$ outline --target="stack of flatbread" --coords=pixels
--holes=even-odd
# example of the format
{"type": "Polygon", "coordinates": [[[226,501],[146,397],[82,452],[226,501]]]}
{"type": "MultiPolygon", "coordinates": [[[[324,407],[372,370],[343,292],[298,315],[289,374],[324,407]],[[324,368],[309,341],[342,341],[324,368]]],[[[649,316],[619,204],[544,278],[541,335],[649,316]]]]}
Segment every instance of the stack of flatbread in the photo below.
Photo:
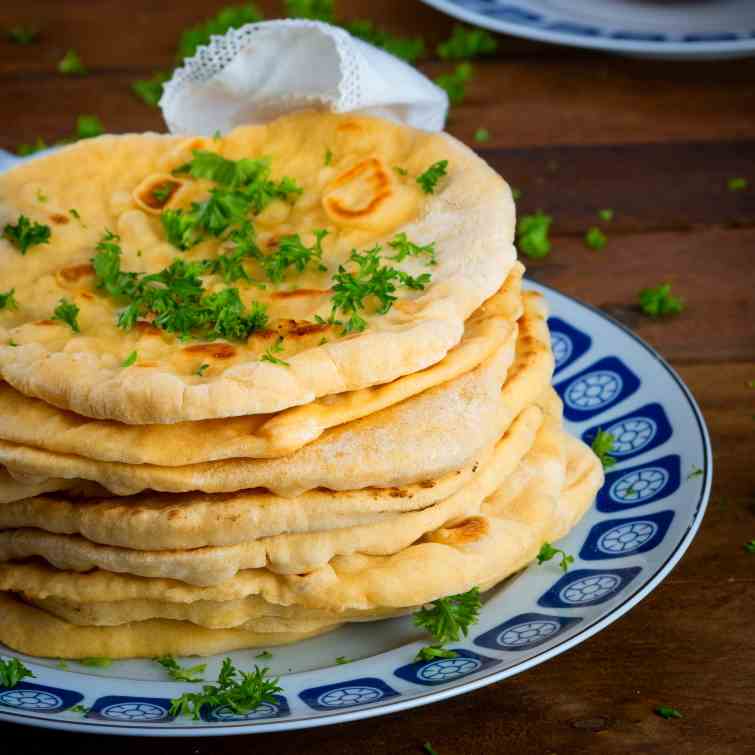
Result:
{"type": "Polygon", "coordinates": [[[221,138],[191,138],[150,134],[94,138],[25,164],[0,177],[0,226],[13,225],[0,247],[0,332],[0,642],[27,654],[67,658],[210,654],[231,649],[289,643],[351,623],[400,615],[443,596],[492,587],[533,560],[544,541],[558,539],[577,522],[602,482],[602,467],[590,450],[562,430],[560,402],[550,387],[553,365],[543,299],[521,290],[523,268],[513,249],[514,207],[507,184],[470,150],[446,134],[428,134],[375,118],[302,112],[263,126],[242,127],[221,138]],[[51,229],[48,237],[21,249],[20,217],[51,229]],[[145,285],[172,297],[166,311],[158,296],[140,304],[145,285]],[[183,329],[175,324],[189,305],[205,309],[183,329]],[[202,300],[191,300],[184,287],[199,281],[202,300]]]}

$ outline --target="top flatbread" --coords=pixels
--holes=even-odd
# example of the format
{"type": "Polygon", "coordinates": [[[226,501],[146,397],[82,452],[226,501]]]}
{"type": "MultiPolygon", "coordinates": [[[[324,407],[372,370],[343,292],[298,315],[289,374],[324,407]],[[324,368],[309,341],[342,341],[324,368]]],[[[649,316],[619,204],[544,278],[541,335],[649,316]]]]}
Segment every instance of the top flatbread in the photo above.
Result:
{"type": "MultiPolygon", "coordinates": [[[[165,423],[280,411],[324,396],[387,382],[436,364],[462,337],[464,321],[498,289],[514,264],[514,207],[508,186],[472,151],[446,134],[430,134],[378,119],[359,116],[301,112],[266,125],[243,127],[218,140],[144,134],[90,139],[15,168],[0,177],[0,227],[17,221],[21,214],[52,227],[49,244],[35,245],[22,256],[8,240],[0,240],[0,279],[3,291],[14,288],[19,309],[0,311],[0,375],[20,392],[86,416],[136,424],[165,423]],[[273,178],[293,177],[304,190],[294,201],[275,200],[254,219],[259,246],[272,250],[282,236],[299,233],[307,247],[313,243],[312,230],[323,228],[329,232],[323,243],[325,272],[289,273],[283,282],[262,290],[241,280],[233,283],[248,308],[253,300],[267,305],[271,324],[242,343],[183,341],[146,323],[125,332],[117,327],[116,318],[123,305],[96,288],[90,262],[105,228],[120,234],[123,270],[152,273],[163,269],[179,256],[186,261],[214,259],[222,249],[218,238],[205,241],[183,253],[167,242],[158,211],[149,208],[151,187],[171,178],[171,171],[187,162],[196,148],[219,153],[230,159],[271,157],[273,178]],[[385,258],[394,252],[387,244],[401,231],[417,244],[435,243],[436,267],[415,256],[390,264],[414,276],[429,272],[432,278],[423,291],[397,287],[398,299],[387,314],[380,315],[370,300],[365,331],[343,338],[337,326],[317,324],[314,318],[330,316],[332,277],[354,248],[364,251],[381,242],[385,258]],[[415,179],[432,164],[447,159],[449,169],[432,194],[425,194],[415,179]],[[63,296],[79,307],[79,334],[51,315],[63,296]],[[283,357],[290,367],[259,359],[281,334],[285,336],[283,357]],[[138,353],[134,365],[122,366],[132,352],[138,353]],[[195,374],[201,363],[210,365],[201,375],[195,374]],[[75,208],[81,222],[68,213],[75,208]]],[[[179,178],[180,188],[168,199],[167,207],[185,207],[208,196],[210,181],[179,178]]],[[[208,292],[227,288],[218,274],[203,277],[208,292]]]]}

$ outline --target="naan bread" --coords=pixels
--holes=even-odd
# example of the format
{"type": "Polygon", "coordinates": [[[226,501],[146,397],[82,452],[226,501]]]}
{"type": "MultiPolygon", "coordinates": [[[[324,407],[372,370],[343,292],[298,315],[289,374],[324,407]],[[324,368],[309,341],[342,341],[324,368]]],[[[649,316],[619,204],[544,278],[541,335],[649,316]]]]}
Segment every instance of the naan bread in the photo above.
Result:
{"type": "Polygon", "coordinates": [[[550,381],[553,368],[545,305],[540,295],[529,292],[523,296],[524,314],[519,323],[516,360],[508,371],[513,355],[506,345],[472,371],[385,410],[327,431],[317,440],[285,458],[264,460],[237,459],[178,467],[99,462],[72,455],[59,454],[0,441],[0,462],[14,475],[93,480],[117,495],[127,495],[149,489],[165,492],[227,492],[262,487],[282,495],[294,495],[320,486],[333,490],[351,490],[367,487],[393,487],[434,479],[462,467],[497,440],[522,409],[537,400],[550,381]],[[499,387],[509,372],[503,391],[499,387]]]}
{"type": "Polygon", "coordinates": [[[294,574],[312,571],[326,564],[334,557],[356,554],[389,555],[407,547],[424,535],[448,523],[478,514],[483,503],[516,468],[524,455],[531,447],[542,420],[542,411],[534,406],[526,408],[480,466],[470,483],[445,500],[419,511],[393,515],[379,522],[321,531],[279,535],[230,546],[207,547],[189,550],[152,551],[129,549],[93,543],[79,536],[55,534],[29,528],[0,531],[0,562],[40,557],[62,570],[87,571],[97,568],[112,572],[133,574],[146,577],[167,577],[198,585],[215,585],[229,580],[241,570],[265,567],[277,573],[294,574]]]}
{"type": "Polygon", "coordinates": [[[289,454],[321,436],[325,430],[375,413],[472,370],[503,345],[516,337],[515,321],[521,316],[521,281],[523,266],[517,262],[501,290],[488,300],[466,321],[462,340],[437,364],[389,383],[327,397],[271,415],[254,415],[196,422],[136,426],[105,420],[91,420],[23,395],[7,384],[0,383],[0,438],[14,443],[97,460],[165,466],[178,466],[231,458],[272,458],[289,454]]]}
{"type": "Polygon", "coordinates": [[[438,529],[402,551],[389,556],[354,555],[334,558],[328,565],[304,575],[279,575],[264,569],[242,571],[224,584],[210,587],[194,586],[168,579],[151,579],[96,570],[88,573],[62,572],[37,563],[0,564],[0,590],[21,592],[34,599],[56,598],[76,603],[116,602],[123,600],[158,601],[174,604],[192,604],[198,601],[227,602],[258,596],[269,603],[340,612],[398,609],[424,604],[442,596],[463,592],[476,585],[489,587],[533,561],[543,542],[555,540],[576,523],[590,505],[603,481],[602,465],[589,448],[559,429],[558,421],[550,416],[541,428],[532,450],[499,492],[488,498],[480,514],[438,529]]]}
{"type": "MultiPolygon", "coordinates": [[[[0,176],[0,224],[15,222],[21,214],[52,227],[50,243],[34,246],[23,257],[8,240],[0,239],[0,279],[4,289],[14,289],[19,309],[0,312],[0,376],[20,392],[85,416],[137,424],[164,423],[275,412],[329,395],[389,382],[439,362],[462,337],[465,319],[498,290],[514,264],[514,206],[508,185],[472,151],[449,135],[426,133],[377,118],[304,111],[264,125],[241,127],[219,140],[153,134],[109,136],[85,140],[14,168],[0,176]],[[268,305],[271,326],[242,343],[187,343],[146,323],[125,333],[115,325],[120,304],[95,287],[90,262],[97,242],[107,228],[121,236],[123,270],[156,273],[178,256],[188,261],[215,258],[221,243],[215,238],[181,253],[167,242],[151,191],[168,181],[180,187],[167,199],[167,208],[185,207],[208,196],[209,182],[171,176],[171,171],[190,160],[192,148],[208,150],[230,158],[271,156],[273,178],[293,177],[304,189],[295,201],[274,200],[255,220],[260,245],[272,249],[281,236],[298,232],[309,246],[316,228],[330,232],[323,243],[326,272],[303,272],[262,290],[243,281],[235,282],[247,307],[254,300],[268,305]],[[331,278],[353,249],[364,250],[390,241],[401,231],[417,244],[434,242],[438,264],[430,269],[414,256],[393,264],[413,276],[431,271],[432,281],[420,292],[398,287],[399,299],[385,316],[370,310],[367,330],[341,339],[335,326],[317,325],[315,317],[329,318],[331,278]],[[415,177],[440,160],[448,160],[448,172],[431,195],[423,193],[415,177]],[[80,334],[51,316],[62,296],[79,306],[80,334]],[[283,334],[288,368],[259,358],[283,334]],[[139,358],[131,367],[121,366],[134,350],[139,358]],[[202,376],[195,374],[202,362],[211,365],[202,376]],[[71,207],[79,213],[81,223],[69,214],[71,207]]],[[[227,287],[219,275],[207,276],[205,288],[216,291],[227,287]]]]}

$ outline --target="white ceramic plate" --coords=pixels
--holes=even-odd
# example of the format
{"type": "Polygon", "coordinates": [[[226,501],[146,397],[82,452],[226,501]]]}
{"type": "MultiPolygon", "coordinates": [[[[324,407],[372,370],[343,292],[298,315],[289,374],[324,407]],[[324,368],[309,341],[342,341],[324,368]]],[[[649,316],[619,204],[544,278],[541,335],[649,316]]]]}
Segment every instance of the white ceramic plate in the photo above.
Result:
{"type": "Polygon", "coordinates": [[[424,0],[427,4],[469,23],[503,33],[543,41],[645,57],[689,59],[711,59],[755,55],[755,2],[749,0],[424,0]]]}
{"type": "MultiPolygon", "coordinates": [[[[44,727],[127,735],[177,736],[222,735],[312,727],[391,713],[448,698],[512,676],[575,646],[620,617],[658,585],[683,555],[701,522],[711,486],[711,450],[706,427],[695,401],[674,371],[648,345],[602,314],[550,289],[532,284],[527,286],[544,292],[553,313],[549,321],[557,366],[554,383],[564,402],[568,430],[589,440],[597,427],[611,432],[618,441],[616,466],[608,471],[606,484],[582,522],[559,544],[576,558],[566,575],[552,562],[531,566],[487,595],[480,619],[466,640],[454,645],[459,657],[414,664],[415,653],[427,640],[407,618],[357,625],[287,648],[272,648],[272,660],[256,661],[254,650],[229,653],[235,664],[248,670],[257,662],[269,666],[284,688],[275,703],[241,718],[226,710],[205,710],[200,721],[169,716],[170,700],[194,686],[166,681],[162,669],[150,661],[117,662],[102,671],[69,662],[67,671],[56,668],[56,662],[19,656],[36,676],[9,690],[0,687],[0,719],[44,727]],[[338,655],[355,660],[347,665],[336,665],[338,655]],[[69,710],[75,704],[87,707],[86,715],[69,710]]],[[[222,657],[210,658],[206,678],[215,679],[222,657]]]]}

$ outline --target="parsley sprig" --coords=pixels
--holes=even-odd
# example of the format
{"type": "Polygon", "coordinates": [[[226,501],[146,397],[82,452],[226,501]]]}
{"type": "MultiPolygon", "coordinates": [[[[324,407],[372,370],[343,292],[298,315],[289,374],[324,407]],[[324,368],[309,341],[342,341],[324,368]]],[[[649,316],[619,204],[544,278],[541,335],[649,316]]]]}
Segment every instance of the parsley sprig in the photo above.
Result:
{"type": "Polygon", "coordinates": [[[427,194],[433,194],[438,182],[447,172],[448,164],[448,160],[442,160],[432,164],[432,165],[415,179],[420,186],[423,192],[427,194]]]}
{"type": "Polygon", "coordinates": [[[402,232],[396,235],[393,240],[388,243],[390,247],[396,250],[396,254],[387,258],[401,263],[407,257],[420,257],[426,254],[426,264],[433,265],[437,264],[435,253],[435,241],[425,245],[419,245],[409,240],[406,234],[402,232]]]}
{"type": "Polygon", "coordinates": [[[440,657],[454,657],[456,653],[444,647],[447,643],[460,640],[462,636],[466,637],[469,629],[477,621],[481,607],[480,589],[475,587],[466,592],[435,600],[428,606],[421,608],[414,616],[414,624],[430,633],[435,641],[432,645],[422,648],[417,655],[417,660],[427,661],[440,657]]]}
{"type": "Polygon", "coordinates": [[[283,340],[284,341],[283,336],[278,336],[275,342],[269,346],[260,358],[260,360],[272,363],[277,365],[289,367],[291,365],[286,361],[275,356],[275,354],[284,352],[283,340]]]}
{"type": "Polygon", "coordinates": [[[5,309],[10,310],[15,310],[19,307],[17,301],[15,298],[15,289],[13,288],[5,292],[0,292],[0,311],[5,309]]]}
{"type": "Polygon", "coordinates": [[[407,273],[381,263],[381,245],[376,246],[362,253],[352,250],[349,260],[353,268],[349,270],[341,264],[333,277],[332,292],[332,308],[330,322],[341,325],[344,334],[363,331],[367,324],[360,313],[366,309],[366,300],[373,296],[379,302],[377,314],[387,314],[397,297],[395,293],[397,284],[415,290],[422,290],[432,278],[428,272],[415,277],[407,273]],[[338,311],[350,318],[345,323],[335,318],[338,311]]]}
{"type": "Polygon", "coordinates": [[[280,238],[275,252],[265,256],[260,256],[259,261],[269,280],[275,283],[282,281],[288,268],[293,268],[301,274],[310,264],[314,264],[316,270],[324,273],[327,269],[322,262],[322,241],[328,234],[328,230],[321,229],[313,231],[316,240],[311,247],[307,247],[302,241],[298,233],[280,238]]]}
{"type": "Polygon", "coordinates": [[[29,677],[33,678],[36,676],[20,661],[14,657],[7,660],[0,659],[0,686],[9,689],[13,688],[23,679],[29,677]]]}
{"type": "Polygon", "coordinates": [[[435,83],[446,92],[452,105],[458,105],[463,101],[466,95],[466,86],[474,72],[473,67],[469,62],[464,62],[457,65],[452,72],[438,75],[435,79],[435,83]]]}
{"type": "Polygon", "coordinates": [[[567,572],[569,567],[574,561],[574,556],[566,553],[563,549],[554,548],[549,542],[544,542],[537,556],[537,560],[539,565],[551,560],[559,554],[561,558],[559,565],[563,572],[567,572]]]}
{"type": "Polygon", "coordinates": [[[78,323],[79,306],[63,297],[59,301],[54,310],[52,319],[61,321],[69,326],[73,332],[80,333],[80,327],[78,323]]]}
{"type": "Polygon", "coordinates": [[[68,75],[83,75],[89,72],[77,52],[73,49],[69,49],[63,58],[58,62],[58,71],[63,74],[68,75]]]}
{"type": "Polygon", "coordinates": [[[167,655],[153,659],[154,661],[164,668],[172,679],[183,682],[194,683],[198,683],[204,681],[201,675],[205,672],[207,664],[200,664],[190,667],[181,667],[173,656],[167,655]]]}
{"type": "Polygon", "coordinates": [[[283,690],[278,684],[278,678],[268,678],[269,669],[256,666],[252,672],[240,671],[234,666],[230,658],[225,658],[218,676],[217,683],[203,686],[201,692],[188,692],[172,700],[170,711],[171,715],[190,715],[194,720],[198,720],[203,707],[213,708],[228,706],[234,713],[242,715],[252,712],[263,703],[276,703],[275,694],[283,690]]]}
{"type": "Polygon", "coordinates": [[[334,20],[334,4],[333,0],[285,0],[286,13],[289,17],[323,21],[331,24],[334,20]]]}
{"type": "Polygon", "coordinates": [[[493,54],[497,49],[497,40],[489,31],[479,28],[472,28],[458,24],[454,26],[451,37],[437,46],[438,56],[445,60],[463,60],[493,54]]]}
{"type": "Polygon", "coordinates": [[[640,308],[642,312],[650,317],[657,318],[680,313],[684,307],[684,300],[671,294],[671,283],[665,283],[653,288],[647,288],[640,291],[638,297],[640,308]]]}
{"type": "Polygon", "coordinates": [[[517,245],[520,251],[529,257],[535,259],[541,259],[548,255],[551,248],[549,236],[549,230],[554,218],[544,213],[540,211],[533,214],[521,216],[517,223],[517,245]]]}
{"type": "Polygon", "coordinates": [[[33,246],[44,244],[48,244],[51,236],[51,228],[48,226],[35,221],[33,222],[26,216],[22,214],[15,225],[9,223],[5,225],[2,235],[16,247],[22,255],[26,254],[27,250],[33,246]]]}
{"type": "Polygon", "coordinates": [[[598,429],[592,441],[591,447],[594,452],[600,461],[605,470],[615,465],[616,459],[610,454],[614,446],[615,440],[613,435],[600,429],[598,429]]]}

